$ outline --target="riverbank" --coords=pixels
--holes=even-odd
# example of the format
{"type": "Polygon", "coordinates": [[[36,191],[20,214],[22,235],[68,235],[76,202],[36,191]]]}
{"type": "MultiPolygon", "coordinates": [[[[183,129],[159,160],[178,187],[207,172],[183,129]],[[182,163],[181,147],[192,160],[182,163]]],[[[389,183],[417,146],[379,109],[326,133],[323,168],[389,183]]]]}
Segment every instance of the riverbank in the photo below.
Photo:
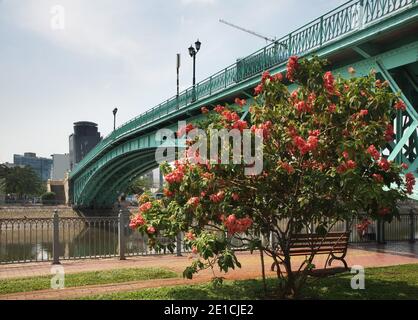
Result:
{"type": "Polygon", "coordinates": [[[60,217],[79,217],[80,215],[70,207],[66,206],[43,206],[40,205],[36,206],[0,206],[0,219],[27,218],[51,218],[53,214],[55,209],[58,210],[60,217]]]}

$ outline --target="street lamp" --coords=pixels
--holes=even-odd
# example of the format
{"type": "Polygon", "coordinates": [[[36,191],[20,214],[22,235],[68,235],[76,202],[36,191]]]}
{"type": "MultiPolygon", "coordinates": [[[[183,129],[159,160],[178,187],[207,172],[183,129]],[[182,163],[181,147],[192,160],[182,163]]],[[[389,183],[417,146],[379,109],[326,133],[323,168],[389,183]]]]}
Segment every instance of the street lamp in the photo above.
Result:
{"type": "Polygon", "coordinates": [[[116,128],[116,115],[118,111],[118,109],[116,108],[113,109],[114,123],[114,131],[116,128]]]}
{"type": "Polygon", "coordinates": [[[192,45],[188,48],[190,56],[193,58],[193,98],[192,98],[194,102],[196,100],[195,93],[196,78],[195,77],[195,64],[197,52],[200,50],[201,46],[201,43],[198,39],[195,43],[195,47],[192,45]]]}

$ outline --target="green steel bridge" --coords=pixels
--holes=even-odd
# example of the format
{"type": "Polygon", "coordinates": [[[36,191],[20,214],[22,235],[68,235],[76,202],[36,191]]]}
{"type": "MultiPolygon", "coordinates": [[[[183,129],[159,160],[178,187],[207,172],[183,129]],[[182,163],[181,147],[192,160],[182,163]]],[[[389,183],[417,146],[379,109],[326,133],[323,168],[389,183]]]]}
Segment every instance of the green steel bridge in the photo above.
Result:
{"type": "Polygon", "coordinates": [[[288,57],[292,55],[307,56],[314,54],[329,59],[333,73],[348,76],[348,66],[354,67],[358,76],[368,74],[372,68],[376,70],[378,77],[388,81],[392,90],[400,93],[407,106],[406,112],[399,111],[394,121],[396,139],[382,152],[391,160],[407,163],[410,171],[417,175],[418,157],[418,0],[354,0],[346,3],[301,27],[269,45],[227,67],[184,91],[122,125],[106,137],[74,168],[69,177],[71,199],[74,206],[82,208],[102,208],[111,206],[115,201],[119,193],[126,189],[132,179],[158,166],[154,154],[159,143],[155,135],[159,128],[167,128],[177,131],[177,121],[189,121],[200,115],[200,107],[226,103],[232,104],[236,97],[251,99],[255,85],[259,82],[263,71],[268,70],[273,74],[284,71],[288,57]]]}

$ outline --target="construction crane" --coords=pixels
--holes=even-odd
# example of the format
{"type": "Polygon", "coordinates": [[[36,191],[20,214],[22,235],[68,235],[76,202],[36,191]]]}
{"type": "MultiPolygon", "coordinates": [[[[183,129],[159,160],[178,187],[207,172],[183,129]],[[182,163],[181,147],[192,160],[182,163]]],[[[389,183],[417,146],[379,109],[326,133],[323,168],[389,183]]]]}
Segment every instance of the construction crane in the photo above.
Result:
{"type": "Polygon", "coordinates": [[[248,33],[263,39],[267,42],[270,42],[278,44],[286,48],[287,46],[283,44],[279,43],[277,43],[277,40],[262,35],[258,33],[244,28],[231,23],[222,19],[219,19],[219,22],[240,30],[248,33]]]}

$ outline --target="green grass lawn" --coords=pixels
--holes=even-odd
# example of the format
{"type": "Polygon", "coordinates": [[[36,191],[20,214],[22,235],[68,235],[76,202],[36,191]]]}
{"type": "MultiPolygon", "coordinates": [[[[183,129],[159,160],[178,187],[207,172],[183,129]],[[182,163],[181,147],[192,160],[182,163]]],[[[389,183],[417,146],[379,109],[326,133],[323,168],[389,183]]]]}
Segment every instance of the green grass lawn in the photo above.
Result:
{"type": "MultiPolygon", "coordinates": [[[[303,298],[312,299],[418,299],[418,264],[407,265],[379,268],[369,268],[365,270],[365,290],[353,290],[350,285],[352,274],[348,273],[341,274],[319,279],[310,279],[303,293],[303,298]]],[[[86,299],[104,299],[109,300],[113,299],[117,300],[121,299],[125,300],[138,299],[152,300],[156,299],[169,300],[183,299],[187,300],[202,299],[206,300],[215,299],[229,299],[248,300],[261,299],[265,298],[261,279],[256,280],[234,281],[225,281],[223,285],[215,288],[209,283],[197,285],[188,285],[169,287],[146,289],[134,292],[127,292],[115,293],[84,298],[86,299]]],[[[268,287],[271,293],[275,284],[275,279],[268,279],[268,287]]]]}
{"type": "MultiPolygon", "coordinates": [[[[127,268],[123,269],[119,269],[101,271],[74,273],[65,275],[65,287],[76,287],[90,285],[105,284],[144,280],[155,279],[161,279],[178,277],[179,275],[172,271],[160,268],[127,268]]],[[[12,278],[14,279],[0,280],[0,295],[3,294],[41,290],[51,288],[51,276],[40,276],[38,277],[12,278]]]]}

